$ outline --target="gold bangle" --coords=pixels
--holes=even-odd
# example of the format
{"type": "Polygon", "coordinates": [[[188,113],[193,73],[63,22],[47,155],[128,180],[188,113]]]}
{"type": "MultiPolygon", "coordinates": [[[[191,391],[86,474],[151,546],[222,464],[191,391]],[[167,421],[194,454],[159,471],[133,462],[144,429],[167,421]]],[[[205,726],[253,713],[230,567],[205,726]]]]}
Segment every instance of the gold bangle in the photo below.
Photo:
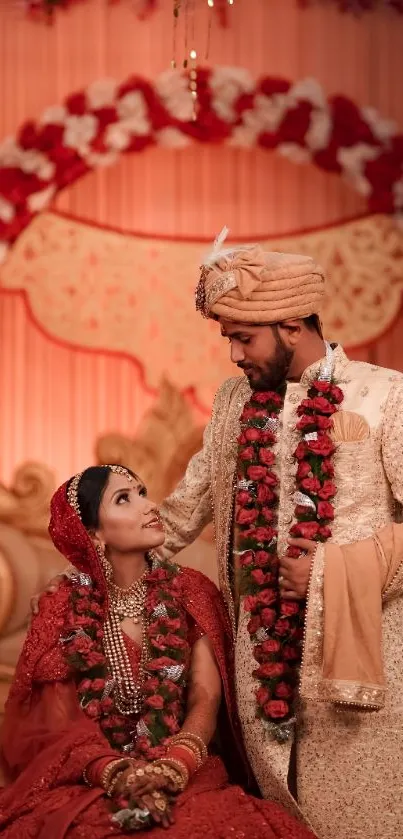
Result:
{"type": "Polygon", "coordinates": [[[117,771],[114,775],[108,787],[106,792],[108,797],[112,797],[112,796],[119,781],[125,770],[120,770],[122,771],[117,771]]]}
{"type": "Polygon", "coordinates": [[[106,792],[109,787],[114,774],[121,767],[123,771],[126,768],[131,765],[131,761],[125,758],[121,758],[112,761],[106,766],[101,774],[100,779],[100,785],[106,792]]]}
{"type": "Polygon", "coordinates": [[[162,769],[162,773],[172,784],[175,790],[180,790],[182,786],[183,779],[179,772],[172,767],[165,765],[162,769]]]}
{"type": "Polygon", "coordinates": [[[177,790],[181,787],[183,781],[183,777],[179,771],[171,766],[168,766],[166,763],[156,764],[155,773],[162,775],[170,781],[171,781],[177,790]]]}
{"type": "Polygon", "coordinates": [[[205,760],[208,755],[208,750],[206,745],[202,738],[195,734],[189,731],[183,730],[171,738],[171,742],[178,743],[182,740],[187,740],[195,744],[198,748],[200,752],[201,757],[205,760]]]}
{"type": "Polygon", "coordinates": [[[87,786],[92,787],[92,785],[88,778],[87,773],[87,767],[85,767],[82,773],[82,777],[84,781],[84,782],[87,786]]]}
{"type": "Polygon", "coordinates": [[[174,791],[180,792],[185,788],[186,784],[186,780],[179,770],[167,764],[163,764],[161,767],[162,774],[171,782],[174,788],[174,791]]]}
{"type": "Polygon", "coordinates": [[[181,761],[175,758],[165,757],[158,762],[161,767],[166,766],[174,769],[179,775],[181,780],[180,783],[181,791],[183,791],[187,785],[189,781],[189,772],[186,765],[181,761]]]}

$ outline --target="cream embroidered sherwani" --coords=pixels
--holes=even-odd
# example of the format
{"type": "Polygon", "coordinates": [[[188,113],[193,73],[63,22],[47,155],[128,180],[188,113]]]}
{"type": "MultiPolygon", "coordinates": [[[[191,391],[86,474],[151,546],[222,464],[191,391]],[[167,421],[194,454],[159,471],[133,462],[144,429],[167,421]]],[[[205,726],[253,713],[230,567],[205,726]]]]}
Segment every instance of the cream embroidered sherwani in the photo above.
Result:
{"type": "MultiPolygon", "coordinates": [[[[220,584],[232,622],[236,647],[237,695],[246,748],[262,794],[301,814],[320,839],[403,839],[403,598],[397,597],[385,605],[383,613],[383,655],[387,686],[386,704],[379,712],[357,711],[300,697],[296,729],[298,806],[287,788],[291,743],[280,744],[268,738],[255,714],[255,682],[251,673],[256,665],[247,629],[248,615],[244,612],[241,598],[238,623],[236,622],[233,595],[233,510],[239,417],[251,390],[245,377],[228,379],[218,391],[210,422],[205,431],[203,449],[191,460],[184,479],[163,506],[167,555],[173,555],[194,539],[214,516],[220,584]]],[[[369,429],[367,438],[340,440],[334,459],[337,490],[332,540],[340,545],[363,539],[397,518],[403,498],[403,374],[358,362],[349,361],[340,346],[334,352],[334,378],[345,394],[341,409],[363,418],[369,429]]],[[[277,469],[280,481],[279,506],[279,553],[283,553],[293,517],[296,463],[292,457],[300,437],[295,429],[296,411],[320,365],[315,365],[304,372],[299,383],[288,383],[277,443],[277,469]]],[[[323,571],[326,549],[319,547],[309,597],[304,666],[307,684],[314,688],[320,676],[323,605],[323,571]]]]}

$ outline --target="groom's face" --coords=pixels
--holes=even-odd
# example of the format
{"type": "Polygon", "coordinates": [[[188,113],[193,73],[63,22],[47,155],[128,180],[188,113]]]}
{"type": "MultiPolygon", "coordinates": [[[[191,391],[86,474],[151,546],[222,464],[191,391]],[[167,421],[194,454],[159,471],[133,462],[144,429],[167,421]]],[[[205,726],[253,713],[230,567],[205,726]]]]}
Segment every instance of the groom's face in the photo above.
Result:
{"type": "Polygon", "coordinates": [[[234,322],[220,317],[221,334],[229,340],[231,347],[231,359],[246,375],[253,390],[276,389],[284,383],[287,377],[294,354],[294,350],[286,346],[276,326],[272,325],[254,325],[234,322]]]}

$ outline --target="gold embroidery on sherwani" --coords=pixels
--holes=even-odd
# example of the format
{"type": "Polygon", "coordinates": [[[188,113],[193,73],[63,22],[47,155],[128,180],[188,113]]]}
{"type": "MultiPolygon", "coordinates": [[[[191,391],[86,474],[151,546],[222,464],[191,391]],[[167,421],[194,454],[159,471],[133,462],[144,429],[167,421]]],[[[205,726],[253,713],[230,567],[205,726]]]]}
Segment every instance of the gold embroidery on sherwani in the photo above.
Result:
{"type": "Polygon", "coordinates": [[[232,583],[232,561],[233,515],[236,469],[237,441],[240,431],[240,417],[245,401],[249,398],[250,390],[247,380],[242,377],[226,382],[220,393],[220,399],[216,401],[215,411],[216,421],[213,437],[212,473],[213,479],[212,492],[218,563],[219,584],[228,608],[235,638],[236,632],[236,623],[235,608],[232,583]]]}

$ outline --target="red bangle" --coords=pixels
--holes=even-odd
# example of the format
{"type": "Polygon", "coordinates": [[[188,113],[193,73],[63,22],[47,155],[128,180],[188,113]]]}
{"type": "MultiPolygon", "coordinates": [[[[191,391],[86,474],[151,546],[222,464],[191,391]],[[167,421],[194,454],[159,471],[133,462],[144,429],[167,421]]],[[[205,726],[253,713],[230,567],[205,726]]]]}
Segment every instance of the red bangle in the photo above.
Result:
{"type": "Polygon", "coordinates": [[[166,754],[167,758],[171,757],[174,759],[180,760],[186,767],[189,773],[189,777],[195,774],[198,768],[196,756],[191,754],[190,750],[187,749],[178,744],[179,745],[173,745],[168,747],[166,754]]]}
{"type": "Polygon", "coordinates": [[[116,759],[116,753],[113,756],[98,758],[90,762],[85,768],[85,779],[89,786],[95,787],[100,785],[100,780],[102,773],[106,767],[112,760],[116,759]]]}

